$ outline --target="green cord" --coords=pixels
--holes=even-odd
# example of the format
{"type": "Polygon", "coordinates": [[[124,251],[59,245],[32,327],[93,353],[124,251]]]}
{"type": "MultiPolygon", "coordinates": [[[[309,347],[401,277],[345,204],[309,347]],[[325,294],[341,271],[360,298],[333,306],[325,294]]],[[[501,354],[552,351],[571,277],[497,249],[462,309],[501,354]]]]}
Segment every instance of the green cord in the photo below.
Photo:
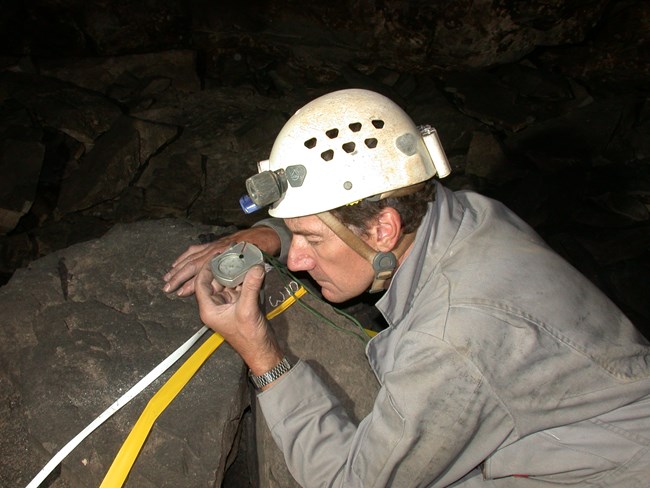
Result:
{"type": "Polygon", "coordinates": [[[338,314],[344,317],[354,324],[361,334],[339,326],[309,305],[298,299],[297,301],[301,306],[333,328],[341,332],[352,335],[359,340],[365,345],[371,338],[358,320],[346,312],[335,307],[325,301],[320,297],[311,292],[287,267],[275,258],[263,252],[266,261],[278,271],[283,279],[287,290],[291,289],[288,285],[287,277],[295,281],[306,289],[310,295],[332,309],[338,314]]]}

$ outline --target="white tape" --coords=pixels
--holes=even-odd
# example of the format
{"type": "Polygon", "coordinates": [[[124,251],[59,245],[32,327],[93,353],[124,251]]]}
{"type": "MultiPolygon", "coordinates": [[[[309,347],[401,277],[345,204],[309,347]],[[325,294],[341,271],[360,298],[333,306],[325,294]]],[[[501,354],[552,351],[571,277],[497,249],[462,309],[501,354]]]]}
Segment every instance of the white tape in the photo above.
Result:
{"type": "Polygon", "coordinates": [[[63,460],[74,449],[89,435],[98,427],[147,387],[168,369],[192,347],[208,329],[204,326],[174,352],[164,360],[130,389],[94,420],[83,430],[63,447],[44,467],[28,485],[26,488],[37,488],[63,460]]]}

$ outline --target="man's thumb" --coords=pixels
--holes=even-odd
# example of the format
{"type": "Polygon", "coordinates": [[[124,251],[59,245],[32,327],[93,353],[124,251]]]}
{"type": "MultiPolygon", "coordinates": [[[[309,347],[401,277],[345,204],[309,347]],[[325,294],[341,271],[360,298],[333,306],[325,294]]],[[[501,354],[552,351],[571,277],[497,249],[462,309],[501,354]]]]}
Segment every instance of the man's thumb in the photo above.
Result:
{"type": "Polygon", "coordinates": [[[256,265],[251,267],[244,278],[242,285],[242,290],[243,294],[245,289],[249,293],[254,293],[256,297],[261,288],[265,275],[265,271],[263,265],[256,265]]]}

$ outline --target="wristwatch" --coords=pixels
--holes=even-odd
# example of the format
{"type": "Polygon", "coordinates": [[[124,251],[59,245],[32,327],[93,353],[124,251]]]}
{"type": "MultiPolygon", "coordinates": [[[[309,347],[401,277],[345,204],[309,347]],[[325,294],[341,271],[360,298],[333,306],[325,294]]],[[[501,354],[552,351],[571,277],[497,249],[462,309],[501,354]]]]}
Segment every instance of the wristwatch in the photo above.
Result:
{"type": "Polygon", "coordinates": [[[259,376],[253,375],[249,369],[249,377],[251,381],[258,390],[276,380],[291,369],[292,366],[288,360],[286,355],[278,364],[268,371],[259,376]]]}

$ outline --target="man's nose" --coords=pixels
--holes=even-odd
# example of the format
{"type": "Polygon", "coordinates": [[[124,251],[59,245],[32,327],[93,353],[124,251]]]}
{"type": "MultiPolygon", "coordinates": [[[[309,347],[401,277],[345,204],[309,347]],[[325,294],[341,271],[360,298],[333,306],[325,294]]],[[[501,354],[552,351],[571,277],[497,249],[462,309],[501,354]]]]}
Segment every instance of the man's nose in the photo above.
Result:
{"type": "Polygon", "coordinates": [[[292,271],[308,271],[314,268],[314,258],[302,246],[296,245],[292,242],[291,246],[288,253],[287,262],[287,267],[292,271]]]}

